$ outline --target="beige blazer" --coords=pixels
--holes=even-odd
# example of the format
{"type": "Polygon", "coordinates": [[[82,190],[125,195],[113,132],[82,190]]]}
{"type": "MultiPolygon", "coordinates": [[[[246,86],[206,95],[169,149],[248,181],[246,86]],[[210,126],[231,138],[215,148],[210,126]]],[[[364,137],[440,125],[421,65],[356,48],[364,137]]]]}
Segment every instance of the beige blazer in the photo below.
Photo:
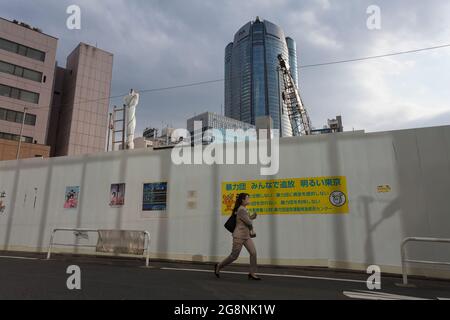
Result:
{"type": "Polygon", "coordinates": [[[246,240],[250,239],[250,229],[253,227],[252,220],[256,219],[256,215],[254,215],[250,217],[248,211],[245,207],[241,206],[236,213],[237,217],[236,222],[236,227],[233,233],[233,237],[236,238],[246,240]]]}

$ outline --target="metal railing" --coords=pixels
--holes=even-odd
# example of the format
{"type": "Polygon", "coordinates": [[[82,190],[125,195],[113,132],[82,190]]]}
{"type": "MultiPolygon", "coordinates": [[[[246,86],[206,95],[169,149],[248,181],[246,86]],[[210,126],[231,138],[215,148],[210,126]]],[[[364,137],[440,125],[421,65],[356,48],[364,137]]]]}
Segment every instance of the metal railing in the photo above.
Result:
{"type": "MultiPolygon", "coordinates": [[[[73,244],[54,243],[54,237],[57,232],[70,232],[91,233],[95,233],[99,234],[99,230],[93,229],[80,229],[62,228],[58,228],[53,230],[50,240],[48,248],[47,257],[48,261],[50,259],[52,250],[54,246],[78,247],[93,248],[98,247],[95,245],[73,244]]],[[[141,231],[144,233],[146,240],[145,250],[146,252],[146,267],[150,266],[149,265],[150,252],[149,248],[150,244],[150,233],[147,231],[141,231]]]]}
{"type": "Polygon", "coordinates": [[[406,238],[402,241],[401,250],[402,269],[403,279],[403,285],[408,285],[408,277],[407,272],[406,263],[413,263],[424,264],[435,265],[450,266],[450,263],[446,262],[425,261],[417,260],[412,260],[406,259],[406,253],[405,249],[407,244],[410,242],[421,242],[444,243],[450,243],[450,239],[436,238],[413,237],[408,237],[410,238],[406,238]]]}

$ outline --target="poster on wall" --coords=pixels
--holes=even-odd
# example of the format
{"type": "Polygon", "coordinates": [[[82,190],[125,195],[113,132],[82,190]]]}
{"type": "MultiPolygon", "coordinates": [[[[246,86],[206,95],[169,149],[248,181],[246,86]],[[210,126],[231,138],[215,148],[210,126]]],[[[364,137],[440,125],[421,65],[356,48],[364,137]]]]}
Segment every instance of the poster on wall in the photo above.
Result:
{"type": "Polygon", "coordinates": [[[110,205],[111,207],[115,207],[124,206],[125,202],[125,183],[120,183],[122,184],[112,184],[110,190],[110,205]]]}
{"type": "Polygon", "coordinates": [[[1,215],[5,214],[6,210],[6,192],[4,191],[0,191],[0,215],[1,215]]]}
{"type": "Polygon", "coordinates": [[[234,206],[236,198],[239,193],[248,193],[250,196],[250,204],[248,208],[251,212],[255,212],[261,215],[275,215],[288,214],[292,215],[301,214],[344,214],[349,213],[348,197],[346,177],[340,176],[334,176],[330,177],[295,178],[289,179],[244,181],[226,182],[222,183],[222,211],[222,215],[230,215],[234,206]]]}
{"type": "Polygon", "coordinates": [[[167,205],[167,182],[161,182],[157,183],[143,183],[143,194],[142,211],[166,211],[167,205]]]}
{"type": "Polygon", "coordinates": [[[75,186],[71,187],[66,187],[64,208],[67,209],[76,209],[78,206],[80,187],[78,186],[75,186]]]}

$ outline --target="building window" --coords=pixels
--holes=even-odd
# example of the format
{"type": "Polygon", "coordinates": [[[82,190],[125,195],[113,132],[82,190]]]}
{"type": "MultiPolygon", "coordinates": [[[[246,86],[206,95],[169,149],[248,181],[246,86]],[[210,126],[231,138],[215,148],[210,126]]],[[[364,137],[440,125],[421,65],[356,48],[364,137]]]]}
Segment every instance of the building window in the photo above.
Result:
{"type": "Polygon", "coordinates": [[[35,126],[36,122],[36,115],[30,114],[27,113],[25,118],[25,122],[23,122],[27,125],[35,126]]]}
{"type": "Polygon", "coordinates": [[[26,56],[28,57],[36,60],[43,61],[45,60],[45,53],[41,51],[35,49],[29,48],[27,48],[27,52],[26,56]]]}
{"type": "Polygon", "coordinates": [[[0,72],[1,72],[13,75],[27,79],[38,82],[42,82],[42,73],[29,69],[25,68],[12,64],[2,61],[0,61],[0,72]]]}
{"type": "Polygon", "coordinates": [[[39,94],[25,90],[11,87],[1,84],[0,85],[0,96],[4,96],[32,103],[38,104],[39,100],[39,94]]]}
{"type": "MultiPolygon", "coordinates": [[[[0,108],[0,120],[9,121],[11,122],[22,123],[23,117],[23,112],[20,112],[3,108],[0,108]]],[[[25,122],[23,122],[27,125],[35,126],[36,122],[36,115],[31,114],[27,113],[25,117],[25,122]]]]}
{"type": "Polygon", "coordinates": [[[16,112],[11,110],[8,110],[6,115],[6,119],[4,120],[11,122],[16,122],[16,112]]]}
{"type": "Polygon", "coordinates": [[[18,77],[22,77],[23,73],[23,68],[21,67],[15,66],[13,75],[20,76],[18,77]]]}
{"type": "Polygon", "coordinates": [[[0,72],[11,74],[14,74],[14,65],[12,64],[6,63],[2,61],[0,61],[0,72]]]}
{"type": "Polygon", "coordinates": [[[0,96],[10,96],[10,87],[6,86],[0,84],[0,96]]]}
{"type": "Polygon", "coordinates": [[[24,69],[22,77],[30,80],[38,82],[42,82],[42,73],[32,70],[28,69],[24,69]]]}
{"type": "MultiPolygon", "coordinates": [[[[19,135],[13,134],[8,133],[0,132],[0,139],[10,140],[15,141],[19,141],[19,135]]],[[[31,137],[22,136],[22,142],[28,143],[32,143],[33,142],[33,138],[31,137]]]]}
{"type": "Polygon", "coordinates": [[[0,49],[2,49],[10,52],[17,53],[18,51],[18,44],[7,40],[5,39],[0,38],[0,49]]]}
{"type": "Polygon", "coordinates": [[[45,61],[45,52],[28,47],[8,40],[1,38],[0,39],[0,49],[1,49],[14,53],[39,61],[45,61]]]}
{"type": "Polygon", "coordinates": [[[10,97],[16,99],[20,99],[20,89],[16,88],[11,88],[10,93],[10,97]]]}
{"type": "Polygon", "coordinates": [[[33,92],[22,90],[20,90],[20,98],[18,99],[25,101],[32,103],[33,103],[37,104],[39,100],[39,95],[33,92]]]}

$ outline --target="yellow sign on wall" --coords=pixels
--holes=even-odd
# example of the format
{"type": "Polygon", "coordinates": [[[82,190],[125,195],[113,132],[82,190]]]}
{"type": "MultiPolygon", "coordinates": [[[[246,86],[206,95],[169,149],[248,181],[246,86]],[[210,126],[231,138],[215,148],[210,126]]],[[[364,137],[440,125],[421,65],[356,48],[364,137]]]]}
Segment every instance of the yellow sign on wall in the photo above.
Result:
{"type": "Polygon", "coordinates": [[[389,185],[381,185],[383,186],[378,186],[377,188],[377,192],[380,193],[387,193],[391,192],[392,189],[391,188],[389,185]]]}
{"type": "Polygon", "coordinates": [[[271,180],[262,180],[231,182],[222,182],[222,215],[230,215],[234,206],[237,195],[241,193],[248,193],[250,196],[250,204],[248,208],[251,212],[255,212],[261,215],[280,214],[344,214],[349,213],[346,177],[340,176],[334,177],[324,177],[302,178],[271,180]]]}

